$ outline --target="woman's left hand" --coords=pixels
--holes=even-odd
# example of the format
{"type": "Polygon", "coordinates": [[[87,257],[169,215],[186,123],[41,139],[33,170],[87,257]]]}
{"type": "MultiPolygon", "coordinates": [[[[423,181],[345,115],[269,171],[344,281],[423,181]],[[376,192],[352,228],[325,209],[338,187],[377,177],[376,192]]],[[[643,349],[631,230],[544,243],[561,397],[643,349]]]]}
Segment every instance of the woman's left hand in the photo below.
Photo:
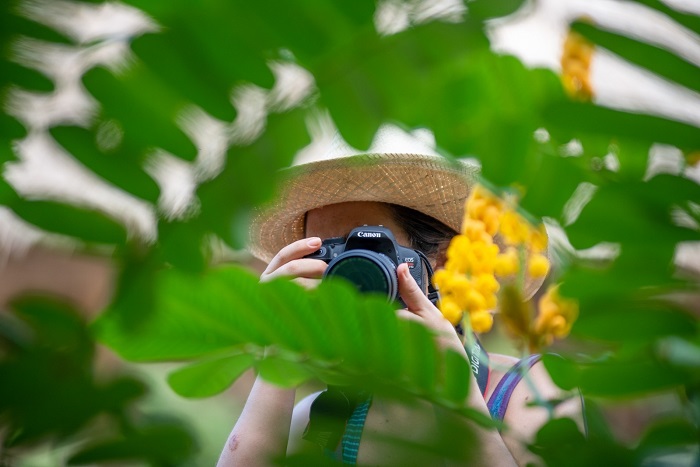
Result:
{"type": "Polygon", "coordinates": [[[407,263],[402,263],[397,267],[397,271],[399,290],[399,294],[406,305],[405,309],[398,310],[399,317],[420,322],[437,333],[439,346],[444,349],[450,348],[466,356],[466,352],[462,343],[457,333],[452,325],[433,304],[419,287],[415,280],[411,275],[407,263]]]}

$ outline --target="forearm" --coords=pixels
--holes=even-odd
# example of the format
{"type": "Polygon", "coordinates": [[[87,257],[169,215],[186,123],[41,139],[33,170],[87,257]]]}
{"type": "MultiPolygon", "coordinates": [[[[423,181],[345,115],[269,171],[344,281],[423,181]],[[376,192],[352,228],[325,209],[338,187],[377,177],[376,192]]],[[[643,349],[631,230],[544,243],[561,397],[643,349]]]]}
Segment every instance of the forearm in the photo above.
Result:
{"type": "Polygon", "coordinates": [[[259,377],[254,384],[243,410],[230,435],[219,459],[218,466],[222,467],[237,465],[253,466],[264,465],[271,465],[273,460],[284,457],[286,452],[295,397],[295,389],[284,389],[266,382],[259,377]]]}

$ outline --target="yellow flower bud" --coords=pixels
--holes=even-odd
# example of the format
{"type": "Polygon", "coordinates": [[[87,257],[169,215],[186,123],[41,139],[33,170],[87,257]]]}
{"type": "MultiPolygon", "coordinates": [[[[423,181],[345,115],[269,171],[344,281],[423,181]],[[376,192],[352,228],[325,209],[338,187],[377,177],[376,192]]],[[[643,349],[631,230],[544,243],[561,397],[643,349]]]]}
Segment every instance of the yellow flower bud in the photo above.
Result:
{"type": "Polygon", "coordinates": [[[483,216],[483,220],[485,227],[487,233],[492,236],[496,234],[499,229],[501,213],[499,209],[493,205],[489,205],[485,210],[483,216]]]}
{"type": "Polygon", "coordinates": [[[481,310],[482,311],[473,312],[469,314],[470,322],[473,331],[478,333],[482,333],[490,331],[492,327],[493,323],[493,316],[489,312],[481,310]]]}
{"type": "Polygon", "coordinates": [[[528,267],[528,274],[534,278],[538,278],[543,277],[548,273],[550,264],[548,259],[544,255],[538,254],[534,254],[529,258],[528,267]]]}
{"type": "Polygon", "coordinates": [[[485,211],[488,206],[488,202],[482,198],[471,198],[467,200],[466,206],[467,216],[474,220],[481,220],[485,211]]]}
{"type": "Polygon", "coordinates": [[[546,230],[544,224],[540,224],[537,228],[532,230],[531,234],[530,243],[530,249],[535,253],[540,253],[544,252],[547,248],[548,242],[548,238],[546,230]]]}
{"type": "Polygon", "coordinates": [[[497,297],[495,293],[491,293],[484,296],[485,298],[485,308],[488,310],[492,310],[496,308],[497,304],[497,297]]]}
{"type": "Polygon", "coordinates": [[[518,214],[514,210],[509,210],[504,212],[500,220],[500,232],[505,242],[509,245],[520,245],[528,242],[530,237],[530,229],[528,223],[518,214]]]}
{"type": "Polygon", "coordinates": [[[466,297],[466,303],[468,311],[477,310],[483,310],[486,306],[486,301],[483,295],[474,289],[472,288],[467,292],[466,297]]]}
{"type": "Polygon", "coordinates": [[[562,338],[566,336],[570,331],[572,326],[578,315],[578,306],[577,301],[563,298],[558,294],[558,285],[549,288],[539,301],[539,312],[534,325],[534,331],[537,336],[539,341],[547,344],[552,342],[553,337],[562,338]]]}
{"type": "Polygon", "coordinates": [[[438,307],[445,318],[449,321],[454,325],[458,324],[462,317],[463,312],[461,308],[452,300],[443,297],[438,303],[438,307]]]}
{"type": "Polygon", "coordinates": [[[520,261],[516,249],[511,247],[504,253],[499,255],[495,258],[494,269],[495,273],[500,276],[506,276],[515,274],[519,271],[520,261]]]}
{"type": "Polygon", "coordinates": [[[462,234],[464,235],[472,241],[481,241],[485,232],[486,234],[486,228],[484,222],[477,220],[468,218],[464,220],[462,227],[462,234]]]}
{"type": "Polygon", "coordinates": [[[590,100],[594,94],[590,79],[590,65],[594,49],[593,44],[579,34],[574,32],[569,32],[564,44],[561,60],[562,76],[562,81],[567,92],[573,97],[583,100],[590,100]]]}
{"type": "Polygon", "coordinates": [[[474,286],[482,295],[486,296],[494,293],[498,291],[500,287],[499,283],[492,274],[479,274],[474,281],[474,286]]]}

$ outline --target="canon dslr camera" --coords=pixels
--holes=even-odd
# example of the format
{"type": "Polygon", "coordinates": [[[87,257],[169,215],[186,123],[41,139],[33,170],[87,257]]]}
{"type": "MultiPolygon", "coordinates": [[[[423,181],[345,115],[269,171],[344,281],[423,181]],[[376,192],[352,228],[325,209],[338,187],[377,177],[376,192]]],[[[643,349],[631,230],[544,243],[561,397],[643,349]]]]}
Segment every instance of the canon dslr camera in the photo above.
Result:
{"type": "Polygon", "coordinates": [[[347,238],[335,237],[324,240],[320,249],[306,257],[325,261],[328,265],[323,277],[342,277],[354,284],[362,292],[372,292],[386,295],[390,301],[400,301],[396,269],[400,263],[407,263],[411,274],[421,289],[432,293],[427,296],[435,301],[438,295],[431,286],[432,268],[422,252],[398,245],[391,231],[383,226],[364,226],[352,229],[347,238]]]}

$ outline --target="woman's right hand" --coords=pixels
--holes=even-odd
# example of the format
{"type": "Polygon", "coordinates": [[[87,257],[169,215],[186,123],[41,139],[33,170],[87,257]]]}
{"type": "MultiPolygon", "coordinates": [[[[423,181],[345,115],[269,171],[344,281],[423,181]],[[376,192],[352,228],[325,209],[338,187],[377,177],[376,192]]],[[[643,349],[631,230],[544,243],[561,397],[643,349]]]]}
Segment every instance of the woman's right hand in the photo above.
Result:
{"type": "Polygon", "coordinates": [[[260,278],[261,282],[266,282],[279,277],[293,277],[293,281],[307,288],[312,288],[317,286],[320,282],[323,273],[328,265],[324,261],[316,259],[304,258],[304,256],[308,255],[318,250],[321,246],[322,242],[319,237],[311,237],[296,241],[286,246],[280,250],[270,262],[260,278]]]}

